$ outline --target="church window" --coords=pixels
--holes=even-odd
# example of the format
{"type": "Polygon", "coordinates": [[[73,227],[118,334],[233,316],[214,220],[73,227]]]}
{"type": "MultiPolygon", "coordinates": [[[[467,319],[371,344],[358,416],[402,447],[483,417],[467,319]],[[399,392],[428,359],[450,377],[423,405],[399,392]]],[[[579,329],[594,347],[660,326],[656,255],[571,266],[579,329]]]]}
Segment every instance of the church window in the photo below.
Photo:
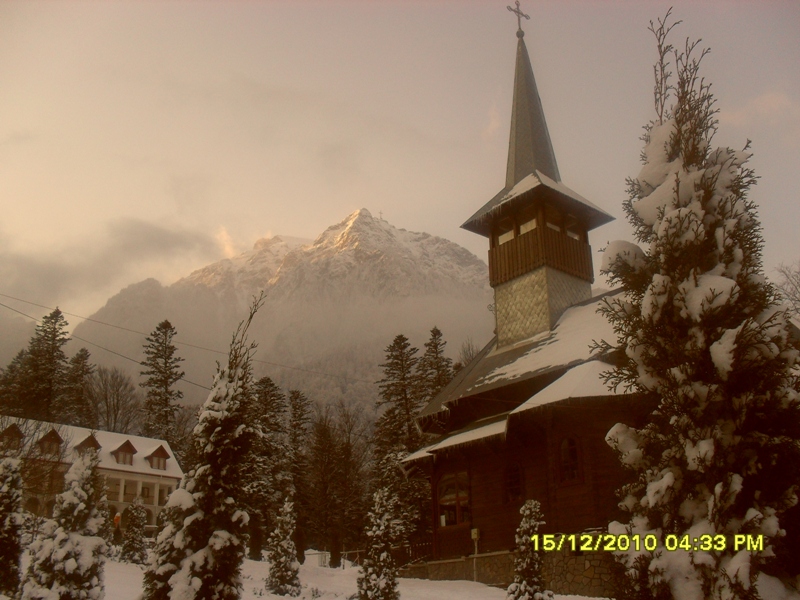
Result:
{"type": "Polygon", "coordinates": [[[504,244],[510,241],[515,237],[514,232],[514,225],[511,219],[506,218],[500,221],[497,232],[497,244],[500,245],[504,244]]]}
{"type": "Polygon", "coordinates": [[[442,527],[469,522],[470,518],[468,477],[466,471],[461,473],[444,475],[439,481],[438,490],[439,524],[442,527]]]}
{"type": "Polygon", "coordinates": [[[520,225],[520,235],[536,229],[537,225],[536,219],[534,218],[525,222],[520,225]]]}
{"type": "Polygon", "coordinates": [[[518,502],[523,499],[524,490],[522,470],[518,463],[513,463],[507,466],[505,473],[504,481],[505,499],[506,503],[518,502]]]}
{"type": "Polygon", "coordinates": [[[566,438],[561,442],[560,453],[560,459],[559,463],[560,469],[560,481],[565,482],[577,481],[579,478],[579,451],[577,441],[573,438],[566,438]]]}

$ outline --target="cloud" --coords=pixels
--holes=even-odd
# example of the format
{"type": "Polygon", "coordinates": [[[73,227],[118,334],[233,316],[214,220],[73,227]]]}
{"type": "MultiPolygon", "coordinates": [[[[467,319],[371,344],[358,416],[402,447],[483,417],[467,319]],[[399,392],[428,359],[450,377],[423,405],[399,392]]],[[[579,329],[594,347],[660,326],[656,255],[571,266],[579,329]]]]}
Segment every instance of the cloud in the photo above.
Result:
{"type": "Polygon", "coordinates": [[[495,137],[500,129],[501,123],[499,114],[496,103],[493,102],[488,111],[488,122],[481,133],[483,141],[489,141],[495,137]]]}
{"type": "Polygon", "coordinates": [[[767,126],[771,128],[780,128],[780,132],[784,140],[795,145],[800,134],[800,103],[783,92],[773,91],[768,91],[757,96],[742,106],[733,109],[720,111],[719,119],[722,124],[729,124],[740,127],[767,126]]]}
{"type": "Polygon", "coordinates": [[[231,258],[241,253],[241,251],[234,242],[226,228],[221,225],[215,236],[215,240],[218,246],[226,258],[231,258]]]}
{"type": "Polygon", "coordinates": [[[166,269],[184,267],[188,259],[210,261],[219,255],[217,243],[212,237],[197,231],[176,229],[137,219],[124,218],[108,223],[100,235],[45,253],[24,253],[13,250],[7,240],[0,239],[0,291],[28,300],[47,305],[77,300],[81,298],[114,291],[138,278],[143,278],[157,270],[162,277],[166,269]]]}

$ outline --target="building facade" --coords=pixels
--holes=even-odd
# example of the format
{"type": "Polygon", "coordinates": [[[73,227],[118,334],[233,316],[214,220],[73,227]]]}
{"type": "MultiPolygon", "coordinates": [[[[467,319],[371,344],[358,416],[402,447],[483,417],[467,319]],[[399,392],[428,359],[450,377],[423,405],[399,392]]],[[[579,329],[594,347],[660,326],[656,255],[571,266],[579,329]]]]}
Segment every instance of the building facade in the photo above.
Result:
{"type": "Polygon", "coordinates": [[[158,515],[166,503],[167,499],[180,483],[183,473],[168,443],[163,440],[10,417],[0,417],[0,454],[19,456],[23,461],[23,507],[33,515],[51,517],[56,495],[63,490],[64,476],[71,465],[76,454],[87,448],[97,449],[100,458],[99,471],[106,479],[108,504],[111,518],[118,513],[122,514],[124,528],[127,509],[137,497],[141,498],[147,515],[147,529],[155,532],[158,515]]]}

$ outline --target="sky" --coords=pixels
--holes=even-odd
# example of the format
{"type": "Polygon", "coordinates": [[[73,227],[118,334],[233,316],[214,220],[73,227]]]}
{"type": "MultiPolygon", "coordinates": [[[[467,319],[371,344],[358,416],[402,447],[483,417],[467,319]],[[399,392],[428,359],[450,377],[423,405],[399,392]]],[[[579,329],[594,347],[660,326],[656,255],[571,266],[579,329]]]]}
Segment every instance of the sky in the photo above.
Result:
{"type": "MultiPolygon", "coordinates": [[[[71,2],[0,2],[0,293],[88,316],[121,288],[151,276],[167,285],[212,261],[247,250],[258,238],[279,234],[312,238],[362,206],[398,227],[440,235],[465,246],[485,261],[489,241],[458,227],[504,186],[517,25],[506,0],[457,1],[71,2]]],[[[766,273],[772,275],[777,264],[799,260],[797,174],[800,164],[800,3],[769,1],[564,1],[524,1],[526,39],[563,182],[618,219],[589,235],[594,251],[615,239],[632,239],[622,212],[626,178],[638,174],[642,126],[654,117],[652,67],[657,55],[648,22],[664,16],[670,5],[681,24],[674,32],[674,44],[699,37],[710,49],[703,71],[717,98],[720,126],[714,143],[739,149],[752,139],[752,165],[761,178],[750,196],[760,205],[766,273]]],[[[48,311],[3,298],[3,302],[34,315],[48,311]]]]}

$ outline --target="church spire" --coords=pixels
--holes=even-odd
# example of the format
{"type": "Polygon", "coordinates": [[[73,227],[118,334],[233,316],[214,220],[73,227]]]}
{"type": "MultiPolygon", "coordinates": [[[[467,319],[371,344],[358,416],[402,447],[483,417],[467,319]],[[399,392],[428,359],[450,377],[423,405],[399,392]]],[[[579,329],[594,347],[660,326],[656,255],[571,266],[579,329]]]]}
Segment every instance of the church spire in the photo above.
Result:
{"type": "Polygon", "coordinates": [[[519,0],[515,9],[507,7],[509,11],[514,12],[518,18],[518,38],[508,158],[506,180],[506,188],[510,189],[525,177],[537,170],[557,182],[561,180],[528,53],[524,40],[524,33],[521,28],[521,18],[530,19],[519,8],[519,0]]]}

